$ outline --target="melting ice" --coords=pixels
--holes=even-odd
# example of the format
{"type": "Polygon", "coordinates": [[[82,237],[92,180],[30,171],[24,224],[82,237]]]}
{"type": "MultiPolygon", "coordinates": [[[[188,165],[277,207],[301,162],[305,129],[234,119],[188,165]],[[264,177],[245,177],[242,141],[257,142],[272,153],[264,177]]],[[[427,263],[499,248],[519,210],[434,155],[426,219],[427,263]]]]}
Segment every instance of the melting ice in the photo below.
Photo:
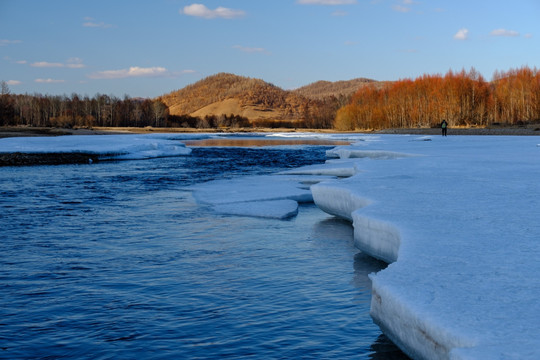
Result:
{"type": "MultiPolygon", "coordinates": [[[[338,147],[329,151],[327,164],[296,169],[279,174],[210,182],[193,188],[195,198],[223,213],[280,218],[295,216],[299,202],[313,200],[322,210],[353,222],[356,246],[365,253],[392,264],[384,270],[372,276],[371,316],[384,332],[411,357],[421,359],[540,359],[540,283],[536,277],[540,272],[540,224],[538,217],[540,190],[540,148],[536,137],[474,136],[426,137],[390,135],[372,136],[310,134],[315,137],[345,138],[356,141],[355,145],[338,147]]],[[[0,140],[0,152],[88,152],[123,158],[138,158],[185,155],[191,152],[171,135],[109,135],[48,138],[16,138],[0,140]]],[[[277,137],[289,134],[271,134],[277,137]]]]}

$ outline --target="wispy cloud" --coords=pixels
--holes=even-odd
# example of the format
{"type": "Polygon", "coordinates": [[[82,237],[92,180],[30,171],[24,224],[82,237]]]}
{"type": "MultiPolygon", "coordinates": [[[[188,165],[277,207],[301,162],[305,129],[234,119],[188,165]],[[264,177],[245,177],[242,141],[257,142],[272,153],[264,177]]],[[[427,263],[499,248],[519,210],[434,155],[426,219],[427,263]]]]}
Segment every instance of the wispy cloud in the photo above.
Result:
{"type": "Polygon", "coordinates": [[[14,44],[18,44],[22,42],[23,41],[17,40],[12,40],[4,39],[0,39],[0,46],[5,46],[14,44]]]}
{"type": "Polygon", "coordinates": [[[343,17],[348,15],[348,13],[344,11],[335,11],[330,15],[337,17],[343,17]]]}
{"type": "Polygon", "coordinates": [[[411,8],[401,5],[397,4],[395,5],[393,5],[392,8],[393,10],[399,12],[406,13],[411,11],[411,8]]]}
{"type": "Polygon", "coordinates": [[[40,62],[35,62],[30,65],[30,66],[34,67],[45,68],[57,68],[64,67],[65,64],[61,63],[51,62],[42,61],[40,62]]]}
{"type": "Polygon", "coordinates": [[[356,4],[358,0],[297,0],[298,5],[299,4],[306,5],[345,5],[356,4]]]}
{"type": "Polygon", "coordinates": [[[6,81],[6,83],[7,85],[14,86],[22,84],[22,82],[18,80],[10,80],[6,81]]]}
{"type": "Polygon", "coordinates": [[[532,38],[533,36],[533,34],[531,33],[528,33],[524,34],[524,37],[527,38],[532,38]]]}
{"type": "Polygon", "coordinates": [[[88,75],[89,78],[94,79],[117,79],[139,77],[162,77],[171,76],[171,74],[166,68],[162,67],[153,67],[145,68],[133,66],[128,69],[110,70],[102,71],[93,73],[88,75]]]}
{"type": "MultiPolygon", "coordinates": [[[[71,68],[73,69],[84,68],[85,66],[80,58],[69,58],[66,63],[41,61],[30,64],[30,66],[34,67],[43,68],[71,68]]],[[[26,60],[24,60],[16,62],[22,64],[26,64],[26,60]]]]}
{"type": "Polygon", "coordinates": [[[259,53],[270,54],[266,49],[258,47],[247,47],[239,45],[236,45],[232,47],[242,52],[249,53],[259,53]]]}
{"type": "Polygon", "coordinates": [[[413,0],[401,0],[396,4],[392,5],[392,9],[395,11],[399,12],[406,13],[410,12],[412,10],[412,6],[418,3],[417,1],[413,0]]]}
{"type": "Polygon", "coordinates": [[[85,17],[84,20],[85,21],[82,25],[83,27],[98,28],[109,28],[113,27],[113,25],[104,23],[105,22],[96,22],[94,18],[89,17],[85,17]]]}
{"type": "Polygon", "coordinates": [[[65,65],[65,67],[72,68],[83,68],[86,66],[83,64],[83,60],[77,57],[73,57],[68,59],[65,65]]]}
{"type": "Polygon", "coordinates": [[[469,30],[466,28],[462,28],[461,30],[460,28],[456,34],[454,34],[453,38],[457,40],[467,40],[469,35],[469,30]]]}
{"type": "Polygon", "coordinates": [[[512,30],[507,30],[503,28],[499,28],[501,29],[496,29],[492,31],[491,31],[490,35],[492,36],[505,37],[515,37],[519,36],[519,32],[512,30]]]}
{"type": "Polygon", "coordinates": [[[245,11],[241,10],[237,10],[223,7],[218,7],[214,10],[210,9],[204,5],[195,3],[184,7],[180,12],[185,15],[204,18],[207,19],[222,18],[229,19],[240,18],[246,15],[245,11]]]}
{"type": "Polygon", "coordinates": [[[38,78],[34,80],[37,83],[64,83],[65,81],[66,80],[54,79],[48,78],[46,79],[38,78]]]}

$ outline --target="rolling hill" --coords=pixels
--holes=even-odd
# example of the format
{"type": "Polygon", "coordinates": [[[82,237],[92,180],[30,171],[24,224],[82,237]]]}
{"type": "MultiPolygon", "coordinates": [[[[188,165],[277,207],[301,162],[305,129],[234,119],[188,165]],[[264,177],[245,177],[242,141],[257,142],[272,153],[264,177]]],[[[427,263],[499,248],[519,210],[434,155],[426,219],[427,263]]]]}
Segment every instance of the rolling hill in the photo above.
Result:
{"type": "Polygon", "coordinates": [[[261,80],[227,73],[221,73],[207,77],[181,89],[162,96],[160,100],[168,107],[170,115],[182,116],[186,115],[202,118],[206,116],[235,115],[244,117],[251,121],[265,120],[270,121],[299,121],[323,116],[327,118],[333,117],[338,107],[336,98],[340,96],[349,96],[362,86],[375,81],[367,79],[359,79],[331,83],[322,81],[291,91],[284,90],[274,85],[261,80]]]}

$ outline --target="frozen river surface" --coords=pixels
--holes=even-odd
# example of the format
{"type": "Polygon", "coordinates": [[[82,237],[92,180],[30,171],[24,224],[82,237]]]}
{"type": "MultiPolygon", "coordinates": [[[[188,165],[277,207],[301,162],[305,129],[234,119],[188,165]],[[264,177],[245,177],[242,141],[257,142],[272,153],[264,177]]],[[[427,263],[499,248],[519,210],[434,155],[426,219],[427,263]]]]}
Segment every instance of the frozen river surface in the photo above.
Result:
{"type": "Polygon", "coordinates": [[[220,215],[207,206],[196,204],[188,187],[211,180],[277,172],[288,168],[324,162],[325,146],[280,149],[196,148],[187,156],[90,164],[0,168],[0,202],[2,238],[0,245],[0,358],[10,359],[33,358],[193,358],[208,359],[221,357],[262,359],[287,358],[383,359],[404,357],[381,333],[369,316],[371,296],[368,274],[382,269],[384,264],[360,253],[354,246],[351,224],[326,214],[313,205],[301,205],[297,216],[286,221],[251,217],[220,215]]]}

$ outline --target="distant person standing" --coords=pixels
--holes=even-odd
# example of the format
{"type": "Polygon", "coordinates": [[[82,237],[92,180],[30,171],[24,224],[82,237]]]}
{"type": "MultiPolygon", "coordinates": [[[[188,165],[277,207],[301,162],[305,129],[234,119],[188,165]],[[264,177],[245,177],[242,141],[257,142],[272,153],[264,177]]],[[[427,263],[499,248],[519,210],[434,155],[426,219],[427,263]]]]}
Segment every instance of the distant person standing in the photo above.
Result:
{"type": "Polygon", "coordinates": [[[446,120],[443,120],[441,124],[442,132],[442,136],[447,136],[447,132],[448,124],[446,120]]]}

